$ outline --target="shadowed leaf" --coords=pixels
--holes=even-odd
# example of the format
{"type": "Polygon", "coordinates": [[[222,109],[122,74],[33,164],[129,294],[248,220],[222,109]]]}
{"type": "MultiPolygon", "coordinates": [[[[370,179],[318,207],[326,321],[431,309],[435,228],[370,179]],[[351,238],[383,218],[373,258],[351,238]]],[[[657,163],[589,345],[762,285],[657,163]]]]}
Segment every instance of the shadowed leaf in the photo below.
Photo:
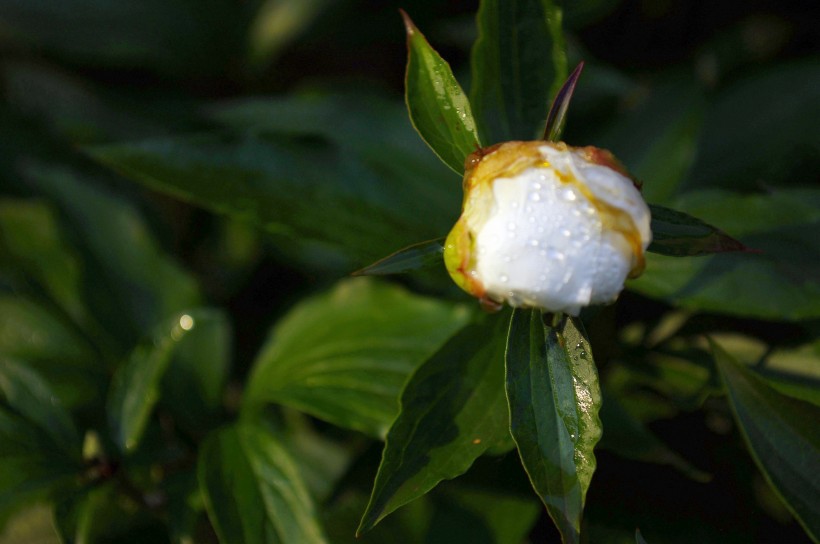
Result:
{"type": "Polygon", "coordinates": [[[419,269],[441,262],[444,248],[442,244],[443,238],[422,242],[404,248],[372,264],[353,273],[353,276],[382,275],[397,274],[419,269]]]}

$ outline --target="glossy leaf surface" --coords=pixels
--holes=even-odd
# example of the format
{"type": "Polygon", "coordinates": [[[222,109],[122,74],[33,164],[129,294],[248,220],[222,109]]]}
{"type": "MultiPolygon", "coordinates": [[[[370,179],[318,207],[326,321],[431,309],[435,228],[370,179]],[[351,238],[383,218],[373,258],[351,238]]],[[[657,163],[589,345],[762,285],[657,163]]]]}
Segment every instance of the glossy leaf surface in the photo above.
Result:
{"type": "Polygon", "coordinates": [[[508,433],[503,383],[504,321],[487,319],[483,324],[470,325],[453,337],[412,375],[401,396],[401,409],[387,436],[381,462],[369,503],[358,532],[367,531],[395,509],[425,494],[442,480],[454,478],[467,470],[475,459],[494,446],[506,440],[508,433]]]}
{"type": "Polygon", "coordinates": [[[423,139],[442,160],[448,166],[459,175],[463,174],[465,158],[481,146],[480,141],[468,98],[455,78],[449,65],[432,47],[406,14],[402,12],[407,34],[408,59],[405,82],[406,102],[412,123],[423,139]]]}
{"type": "Polygon", "coordinates": [[[712,352],[724,381],[735,416],[757,465],[814,541],[820,541],[820,473],[817,469],[820,464],[820,428],[817,424],[820,419],[820,407],[779,393],[734,359],[719,346],[712,341],[712,352]]]}
{"type": "Polygon", "coordinates": [[[509,333],[506,358],[506,388],[509,401],[511,431],[525,469],[533,486],[559,530],[565,543],[579,542],[581,517],[586,494],[595,468],[594,447],[601,435],[601,425],[598,415],[601,399],[597,373],[588,342],[571,318],[563,318],[556,328],[544,324],[540,310],[519,310],[514,311],[509,333]]]}
{"type": "Polygon", "coordinates": [[[208,438],[201,449],[198,464],[198,479],[209,517],[222,544],[263,544],[296,542],[308,544],[327,543],[322,529],[318,524],[314,505],[293,459],[278,438],[262,426],[250,423],[240,423],[214,433],[208,438]]]}
{"type": "Polygon", "coordinates": [[[271,402],[289,406],[340,426],[358,430],[377,437],[383,437],[398,411],[399,394],[408,376],[457,330],[467,322],[468,314],[465,309],[411,294],[399,288],[364,278],[343,281],[330,292],[305,301],[280,320],[257,359],[244,400],[246,410],[271,402]]]}
{"type": "Polygon", "coordinates": [[[567,64],[561,20],[561,10],[552,0],[488,0],[481,2],[477,17],[478,37],[473,47],[471,58],[472,77],[470,99],[479,126],[482,139],[486,145],[513,140],[535,140],[543,134],[550,102],[567,76],[567,64]]]}

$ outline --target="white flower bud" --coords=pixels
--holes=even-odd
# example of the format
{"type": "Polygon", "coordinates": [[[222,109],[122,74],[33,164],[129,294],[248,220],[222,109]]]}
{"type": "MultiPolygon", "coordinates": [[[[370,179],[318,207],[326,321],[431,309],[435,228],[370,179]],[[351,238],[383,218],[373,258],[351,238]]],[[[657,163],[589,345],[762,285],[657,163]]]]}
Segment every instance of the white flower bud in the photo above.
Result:
{"type": "Polygon", "coordinates": [[[635,277],[643,271],[645,251],[651,240],[650,212],[639,191],[609,152],[595,148],[571,148],[562,143],[534,142],[509,142],[479,151],[468,157],[464,181],[465,196],[462,215],[449,235],[445,245],[445,263],[450,274],[459,286],[486,302],[538,308],[575,315],[586,305],[615,301],[627,277],[635,277]]]}

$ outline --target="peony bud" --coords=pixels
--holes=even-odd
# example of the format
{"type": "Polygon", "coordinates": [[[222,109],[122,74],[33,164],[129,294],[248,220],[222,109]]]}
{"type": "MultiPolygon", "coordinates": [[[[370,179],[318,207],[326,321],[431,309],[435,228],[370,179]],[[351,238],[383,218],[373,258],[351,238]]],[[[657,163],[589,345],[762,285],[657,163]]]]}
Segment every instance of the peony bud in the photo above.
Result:
{"type": "Polygon", "coordinates": [[[445,246],[445,263],[452,278],[462,289],[490,304],[508,303],[515,307],[530,307],[576,315],[584,305],[613,302],[622,289],[626,278],[639,276],[644,266],[644,253],[651,240],[650,212],[638,189],[610,153],[593,147],[573,148],[561,143],[512,141],[477,151],[468,157],[465,165],[463,213],[447,238],[445,246]]]}

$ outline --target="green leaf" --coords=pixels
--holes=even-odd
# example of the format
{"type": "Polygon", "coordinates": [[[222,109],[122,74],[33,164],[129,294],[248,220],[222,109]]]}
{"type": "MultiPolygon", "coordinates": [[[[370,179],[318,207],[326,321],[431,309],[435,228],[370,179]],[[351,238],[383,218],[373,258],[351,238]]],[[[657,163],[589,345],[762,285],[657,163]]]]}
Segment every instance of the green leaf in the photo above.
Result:
{"type": "Polygon", "coordinates": [[[717,190],[689,193],[674,202],[674,207],[730,232],[747,246],[757,249],[760,253],[726,253],[695,259],[684,259],[647,253],[646,270],[640,278],[629,283],[629,287],[647,295],[661,298],[674,305],[687,309],[768,319],[810,319],[820,317],[820,251],[816,242],[820,221],[820,191],[813,189],[781,189],[762,194],[738,194],[717,190]]]}
{"type": "Polygon", "coordinates": [[[94,310],[99,321],[111,329],[126,346],[130,346],[168,316],[198,303],[199,295],[195,281],[161,250],[137,212],[131,205],[105,191],[94,186],[91,181],[63,168],[32,166],[25,173],[39,189],[54,199],[73,235],[73,240],[82,254],[85,267],[85,298],[94,310]]]}
{"type": "Polygon", "coordinates": [[[647,544],[646,540],[643,537],[639,529],[636,529],[635,536],[636,544],[647,544]]]}
{"type": "Polygon", "coordinates": [[[78,432],[69,413],[47,383],[35,372],[28,368],[22,363],[7,357],[0,355],[0,388],[8,405],[40,428],[51,437],[55,446],[69,455],[79,459],[81,446],[78,432]]]}
{"type": "Polygon", "coordinates": [[[444,249],[442,237],[435,240],[422,242],[406,247],[372,264],[353,273],[356,276],[388,275],[408,272],[436,264],[441,264],[444,249]]]}
{"type": "Polygon", "coordinates": [[[453,337],[414,373],[402,392],[400,412],[389,431],[369,504],[357,532],[361,533],[368,530],[397,508],[425,494],[442,480],[454,478],[464,473],[480,455],[505,440],[508,434],[503,385],[503,352],[504,348],[502,320],[487,320],[482,324],[470,325],[453,337]]]}
{"type": "Polygon", "coordinates": [[[0,354],[25,362],[27,366],[42,376],[58,399],[69,408],[95,401],[99,390],[108,379],[95,351],[89,347],[88,340],[82,337],[77,331],[44,307],[20,296],[11,296],[0,293],[0,315],[4,316],[0,321],[0,354]]]}
{"type": "Polygon", "coordinates": [[[550,0],[487,0],[481,2],[477,16],[478,36],[473,48],[471,57],[472,79],[470,99],[480,129],[481,139],[488,144],[513,140],[531,140],[542,137],[551,98],[560,88],[567,76],[567,64],[563,32],[561,27],[562,15],[560,7],[550,0]]]}
{"type": "Polygon", "coordinates": [[[37,498],[42,498],[55,491],[68,486],[74,485],[83,468],[78,459],[67,455],[64,450],[56,445],[53,439],[34,423],[14,414],[0,406],[0,471],[0,520],[8,512],[37,498]]]}
{"type": "Polygon", "coordinates": [[[82,269],[76,253],[66,240],[53,210],[46,203],[34,200],[4,199],[0,202],[0,266],[22,276],[26,283],[34,283],[67,314],[79,323],[85,323],[87,319],[82,287],[82,269]]]}
{"type": "Polygon", "coordinates": [[[713,253],[740,251],[750,251],[743,244],[720,230],[696,218],[682,212],[656,205],[650,205],[651,217],[651,226],[653,238],[647,251],[669,256],[685,257],[705,255],[713,253]]]}
{"type": "Polygon", "coordinates": [[[689,187],[708,188],[722,187],[738,191],[745,191],[782,184],[795,185],[804,182],[806,170],[816,169],[816,158],[820,150],[820,125],[814,121],[820,114],[820,58],[815,54],[796,61],[772,63],[763,66],[757,71],[747,70],[745,77],[738,78],[715,94],[715,98],[707,109],[689,187]]]}
{"type": "Polygon", "coordinates": [[[601,435],[601,425],[598,415],[601,399],[596,369],[588,343],[575,319],[562,318],[559,327],[546,326],[539,310],[515,310],[510,327],[506,357],[507,373],[507,393],[509,401],[512,433],[525,469],[533,486],[559,530],[565,543],[579,542],[581,516],[586,495],[595,467],[594,447],[601,435]]]}
{"type": "Polygon", "coordinates": [[[481,147],[480,141],[470,106],[470,102],[453,74],[449,64],[440,57],[407,15],[402,11],[407,34],[408,59],[405,82],[405,96],[411,122],[423,139],[445,164],[458,174],[463,174],[465,158],[481,147]]]}
{"type": "Polygon", "coordinates": [[[770,484],[778,493],[814,542],[820,542],[820,473],[817,469],[820,464],[820,429],[817,424],[820,419],[820,407],[780,394],[734,359],[717,344],[710,341],[714,358],[723,378],[735,417],[756,463],[770,484]]]}
{"type": "Polygon", "coordinates": [[[271,233],[303,242],[313,242],[346,255],[358,262],[372,262],[399,247],[424,239],[435,239],[448,229],[458,205],[458,188],[438,183],[442,176],[422,161],[409,160],[401,152],[382,149],[378,158],[369,145],[366,152],[325,138],[298,138],[248,129],[237,134],[235,130],[215,134],[159,139],[136,143],[94,147],[90,152],[98,160],[149,187],[262,228],[271,233]]]}
{"type": "Polygon", "coordinates": [[[218,410],[221,406],[225,386],[230,370],[231,331],[227,316],[221,310],[211,309],[202,309],[192,312],[193,326],[182,339],[176,342],[172,359],[162,379],[162,404],[168,407],[178,423],[188,430],[202,431],[215,422],[218,410]]]}
{"type": "Polygon", "coordinates": [[[132,451],[138,446],[153,410],[159,398],[161,381],[176,350],[185,341],[188,334],[197,327],[197,321],[202,316],[207,322],[209,315],[207,311],[192,311],[175,316],[156,328],[155,333],[146,341],[133,350],[128,360],[118,370],[113,379],[107,401],[108,424],[115,443],[125,452],[132,451]]]}
{"type": "Polygon", "coordinates": [[[297,468],[287,450],[275,436],[262,427],[251,423],[240,423],[209,435],[201,449],[198,465],[198,478],[209,516],[220,541],[225,544],[284,543],[325,543],[326,539],[318,522],[314,506],[297,468]]]}
{"type": "Polygon", "coordinates": [[[373,280],[362,278],[343,281],[330,292],[304,301],[280,321],[256,361],[245,395],[243,409],[247,411],[269,402],[286,405],[342,427],[354,429],[382,438],[398,412],[398,400],[401,389],[411,372],[426,359],[452,334],[466,323],[468,316],[466,309],[408,293],[403,289],[373,280]]]}

